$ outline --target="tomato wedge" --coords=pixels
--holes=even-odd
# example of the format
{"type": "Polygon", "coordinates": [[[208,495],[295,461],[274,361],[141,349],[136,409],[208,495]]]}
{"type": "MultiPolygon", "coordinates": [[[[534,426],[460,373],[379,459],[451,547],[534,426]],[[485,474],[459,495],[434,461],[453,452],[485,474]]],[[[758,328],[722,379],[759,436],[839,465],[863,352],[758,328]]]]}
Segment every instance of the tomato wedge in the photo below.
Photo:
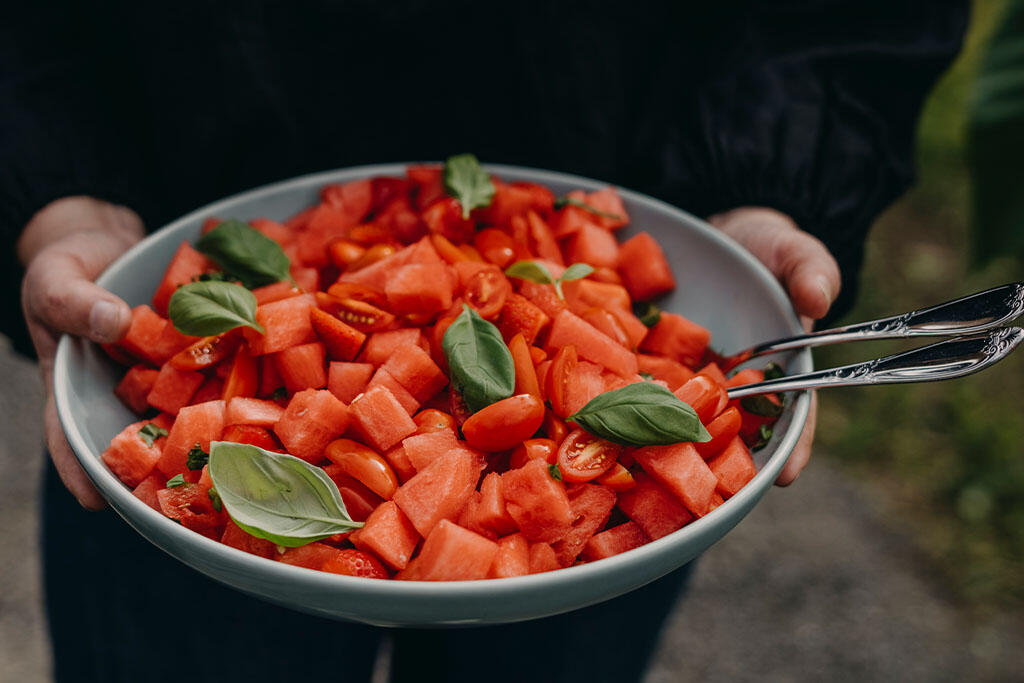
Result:
{"type": "Polygon", "coordinates": [[[177,353],[168,361],[171,366],[179,370],[201,370],[212,366],[227,358],[233,354],[239,345],[241,338],[234,329],[219,335],[204,337],[195,342],[177,353]]]}
{"type": "Polygon", "coordinates": [[[396,320],[394,315],[371,304],[354,298],[338,298],[326,293],[318,292],[316,296],[317,305],[323,310],[336,316],[343,322],[361,332],[368,333],[382,330],[388,328],[396,320]]]}
{"type": "Polygon", "coordinates": [[[567,388],[569,379],[576,371],[578,364],[578,358],[575,346],[571,344],[567,344],[558,350],[548,371],[546,380],[547,385],[546,395],[551,405],[553,411],[558,417],[565,418],[570,414],[566,401],[567,388]]]}
{"type": "Polygon", "coordinates": [[[434,409],[427,409],[421,411],[414,416],[413,419],[417,426],[417,434],[424,434],[447,430],[455,432],[456,428],[456,423],[455,418],[451,415],[440,410],[434,409]]]}
{"type": "Polygon", "coordinates": [[[518,468],[526,464],[529,460],[541,458],[550,465],[555,463],[558,447],[558,443],[552,439],[544,438],[538,438],[534,439],[527,439],[517,446],[510,457],[509,468],[514,469],[518,468]]]}
{"type": "Polygon", "coordinates": [[[398,487],[398,480],[393,470],[386,460],[369,447],[350,439],[341,438],[329,443],[325,450],[326,457],[334,463],[340,466],[345,473],[359,481],[376,494],[387,500],[391,499],[398,487]]]}
{"type": "Polygon", "coordinates": [[[478,312],[484,319],[493,319],[500,313],[512,291],[511,284],[502,272],[495,268],[488,267],[480,270],[474,274],[468,279],[464,288],[466,302],[478,312]]]}
{"type": "Polygon", "coordinates": [[[597,437],[581,429],[576,429],[567,436],[560,445],[557,457],[557,464],[564,480],[573,483],[587,482],[601,476],[615,464],[622,450],[622,446],[597,437]]]}
{"type": "Polygon", "coordinates": [[[542,424],[545,412],[544,404],[537,398],[529,394],[520,394],[496,402],[471,415],[462,426],[463,433],[467,442],[475,448],[491,452],[511,449],[534,434],[542,424]]]}

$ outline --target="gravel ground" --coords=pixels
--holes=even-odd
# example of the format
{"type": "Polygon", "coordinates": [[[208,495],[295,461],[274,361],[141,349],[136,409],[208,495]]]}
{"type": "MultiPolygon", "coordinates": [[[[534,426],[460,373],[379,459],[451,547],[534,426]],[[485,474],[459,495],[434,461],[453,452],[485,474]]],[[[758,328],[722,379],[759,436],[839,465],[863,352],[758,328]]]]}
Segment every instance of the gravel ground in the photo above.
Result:
{"type": "MultiPolygon", "coordinates": [[[[900,533],[899,520],[885,515],[885,502],[878,493],[846,479],[819,456],[793,488],[771,491],[750,516],[700,560],[690,592],[678,606],[663,637],[648,683],[773,681],[1024,681],[1024,628],[1019,617],[1008,615],[1000,622],[973,623],[947,597],[923,561],[900,533]]],[[[34,366],[0,348],[0,435],[0,465],[5,473],[0,486],[0,679],[27,683],[50,681],[49,655],[42,616],[36,537],[38,528],[36,498],[41,462],[41,398],[34,366]]]]}

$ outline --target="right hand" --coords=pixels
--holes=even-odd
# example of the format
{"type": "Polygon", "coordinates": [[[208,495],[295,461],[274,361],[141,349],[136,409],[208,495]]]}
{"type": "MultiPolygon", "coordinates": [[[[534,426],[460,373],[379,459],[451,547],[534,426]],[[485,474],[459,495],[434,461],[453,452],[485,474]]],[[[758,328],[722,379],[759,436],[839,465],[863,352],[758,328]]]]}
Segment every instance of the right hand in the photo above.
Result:
{"type": "Polygon", "coordinates": [[[33,217],[22,232],[17,245],[18,258],[26,266],[21,295],[23,311],[37,354],[46,393],[45,414],[45,435],[52,460],[64,484],[86,509],[102,509],[106,503],[78,463],[68,444],[58,419],[53,390],[53,364],[58,340],[62,333],[85,337],[99,343],[112,343],[124,336],[130,324],[131,310],[124,301],[92,282],[114,260],[142,237],[144,232],[142,220],[132,210],[88,197],[64,197],[47,205],[33,217]]]}

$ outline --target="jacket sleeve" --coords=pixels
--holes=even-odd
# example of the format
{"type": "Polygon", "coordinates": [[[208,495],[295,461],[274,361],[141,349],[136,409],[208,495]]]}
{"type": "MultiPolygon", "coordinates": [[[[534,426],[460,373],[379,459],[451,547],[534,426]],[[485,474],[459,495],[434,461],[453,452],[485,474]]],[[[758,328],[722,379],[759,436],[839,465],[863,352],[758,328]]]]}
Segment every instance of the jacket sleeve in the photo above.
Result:
{"type": "Polygon", "coordinates": [[[23,270],[16,258],[15,244],[24,226],[38,210],[59,197],[86,194],[122,203],[131,201],[115,179],[120,175],[105,166],[113,163],[109,147],[117,138],[116,123],[110,119],[110,109],[101,106],[105,91],[98,85],[96,51],[100,47],[93,43],[86,18],[75,13],[89,11],[83,4],[22,3],[0,23],[0,212],[0,230],[8,247],[2,251],[0,270],[5,296],[0,298],[0,331],[10,337],[18,351],[31,353],[18,297],[23,270]]]}
{"type": "Polygon", "coordinates": [[[966,2],[939,0],[927,3],[888,0],[853,3],[762,3],[735,27],[734,48],[692,97],[679,99],[676,135],[672,135],[661,156],[667,182],[659,193],[702,216],[743,205],[766,205],[789,214],[804,229],[822,240],[839,262],[844,289],[830,314],[831,320],[847,311],[854,300],[865,238],[873,219],[908,187],[913,178],[913,142],[917,119],[927,92],[959,50],[967,19],[966,2]]]}

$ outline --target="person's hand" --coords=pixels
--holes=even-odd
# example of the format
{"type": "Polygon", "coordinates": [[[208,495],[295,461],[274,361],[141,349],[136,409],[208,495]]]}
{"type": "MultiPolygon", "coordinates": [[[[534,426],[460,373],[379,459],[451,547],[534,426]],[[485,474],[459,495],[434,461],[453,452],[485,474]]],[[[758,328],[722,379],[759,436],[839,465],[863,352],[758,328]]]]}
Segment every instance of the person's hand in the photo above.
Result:
{"type": "MultiPolygon", "coordinates": [[[[709,222],[742,245],[765,265],[774,274],[788,294],[806,329],[810,330],[814,320],[819,319],[825,315],[838,294],[841,280],[838,265],[825,246],[816,238],[800,229],[787,215],[771,209],[759,207],[743,207],[709,217],[709,222]]],[[[809,460],[814,436],[817,408],[817,395],[812,393],[810,410],[806,426],[788,461],[775,483],[785,487],[796,479],[809,460]]]]}
{"type": "Polygon", "coordinates": [[[131,210],[87,197],[67,197],[51,203],[36,214],[24,229],[17,245],[18,258],[26,266],[21,295],[22,307],[37,354],[46,392],[45,417],[46,440],[53,462],[65,485],[81,505],[89,509],[100,509],[106,504],[77,462],[66,440],[57,415],[52,385],[54,357],[58,340],[62,333],[85,337],[99,343],[113,343],[125,335],[130,323],[131,311],[125,302],[92,282],[115,259],[143,236],[142,220],[131,210]]]}

